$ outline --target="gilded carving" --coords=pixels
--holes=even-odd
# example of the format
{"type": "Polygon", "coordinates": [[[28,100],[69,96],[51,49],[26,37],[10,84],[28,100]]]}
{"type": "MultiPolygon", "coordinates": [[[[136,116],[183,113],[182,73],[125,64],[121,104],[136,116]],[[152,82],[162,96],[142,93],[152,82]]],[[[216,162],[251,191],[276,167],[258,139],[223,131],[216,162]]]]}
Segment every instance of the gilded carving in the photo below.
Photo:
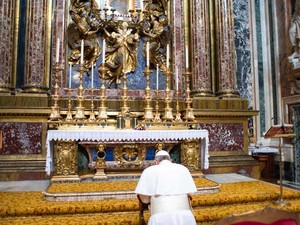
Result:
{"type": "Polygon", "coordinates": [[[99,144],[98,147],[96,163],[95,167],[96,169],[96,173],[93,178],[94,179],[103,179],[107,178],[107,177],[104,171],[106,167],[105,156],[106,158],[105,145],[103,144],[99,144]]]}
{"type": "Polygon", "coordinates": [[[55,164],[56,170],[55,170],[57,175],[61,175],[65,176],[69,175],[73,175],[77,174],[77,143],[72,141],[56,141],[54,145],[55,164]]]}
{"type": "Polygon", "coordinates": [[[126,73],[135,71],[138,63],[137,57],[140,40],[142,40],[144,57],[146,58],[146,42],[149,43],[150,66],[155,67],[158,65],[164,71],[165,67],[166,44],[171,42],[171,31],[166,11],[166,0],[145,2],[143,12],[139,11],[129,10],[129,14],[121,15],[115,9],[106,6],[100,9],[96,0],[72,0],[69,8],[69,12],[71,20],[67,30],[68,42],[70,50],[69,58],[69,64],[76,65],[80,63],[81,53],[83,56],[83,66],[88,69],[92,67],[100,58],[101,51],[103,53],[102,58],[102,62],[97,69],[101,75],[101,68],[105,65],[105,70],[104,79],[108,80],[108,87],[113,83],[119,84],[122,76],[126,73]],[[81,47],[82,39],[84,42],[83,53],[81,51],[81,47]],[[101,48],[98,39],[102,39],[102,50],[101,48]],[[129,15],[131,19],[125,18],[129,15]]]}
{"type": "Polygon", "coordinates": [[[185,140],[181,145],[181,164],[185,165],[191,172],[199,171],[200,169],[199,165],[200,161],[200,144],[199,140],[185,140]]]}
{"type": "Polygon", "coordinates": [[[104,170],[102,169],[106,168],[105,159],[106,155],[105,150],[105,145],[102,144],[98,145],[98,147],[97,156],[95,168],[96,168],[98,172],[99,169],[104,170]]]}
{"type": "Polygon", "coordinates": [[[144,145],[130,144],[126,144],[124,145],[119,145],[115,147],[114,154],[115,162],[116,160],[118,164],[123,165],[131,164],[134,165],[140,165],[144,159],[145,158],[146,150],[146,146],[144,145]]]}
{"type": "Polygon", "coordinates": [[[95,0],[87,1],[73,0],[70,6],[69,12],[72,22],[68,26],[67,34],[68,36],[68,41],[71,52],[69,56],[69,64],[79,64],[80,60],[80,56],[81,40],[83,39],[85,40],[84,47],[84,65],[87,69],[93,66],[100,55],[101,51],[98,39],[96,34],[101,26],[98,22],[95,17],[92,17],[92,13],[98,9],[98,6],[95,0]]]}
{"type": "Polygon", "coordinates": [[[109,69],[107,73],[105,79],[110,79],[109,85],[115,82],[115,83],[120,84],[120,75],[124,73],[134,72],[137,65],[137,52],[139,39],[139,35],[133,32],[133,30],[128,27],[130,25],[124,21],[119,21],[117,22],[110,22],[111,26],[103,29],[106,35],[108,42],[105,66],[109,69]]]}

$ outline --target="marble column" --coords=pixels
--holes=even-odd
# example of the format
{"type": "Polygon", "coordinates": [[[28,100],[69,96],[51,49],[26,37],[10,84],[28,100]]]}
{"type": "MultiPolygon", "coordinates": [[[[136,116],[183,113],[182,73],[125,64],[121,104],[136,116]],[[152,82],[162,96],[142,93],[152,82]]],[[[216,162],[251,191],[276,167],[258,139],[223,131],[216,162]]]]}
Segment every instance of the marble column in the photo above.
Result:
{"type": "Polygon", "coordinates": [[[0,48],[1,61],[0,62],[0,92],[13,92],[16,84],[16,55],[17,53],[15,47],[15,43],[17,43],[17,29],[15,29],[16,24],[17,25],[19,17],[19,1],[11,0],[0,0],[0,6],[1,28],[0,37],[2,45],[0,48]]]}
{"type": "Polygon", "coordinates": [[[209,8],[209,0],[194,0],[191,5],[192,15],[191,21],[192,37],[191,37],[193,45],[193,67],[193,71],[191,79],[191,92],[193,96],[207,96],[212,95],[211,75],[210,62],[210,26],[210,21],[209,17],[210,13],[209,8]]]}
{"type": "Polygon", "coordinates": [[[295,135],[296,133],[294,148],[294,160],[295,164],[294,168],[295,172],[294,178],[295,176],[295,182],[299,184],[300,184],[300,107],[295,107],[293,111],[294,122],[293,123],[294,129],[295,135]]]}
{"type": "Polygon", "coordinates": [[[233,5],[233,0],[214,0],[215,8],[215,19],[216,51],[216,55],[217,85],[217,95],[221,97],[238,97],[237,87],[236,82],[236,56],[234,38],[234,28],[233,5]]]}
{"type": "Polygon", "coordinates": [[[24,92],[30,92],[47,93],[49,86],[50,51],[49,45],[50,47],[51,13],[52,1],[50,0],[41,1],[35,0],[28,0],[26,7],[27,11],[26,24],[26,34],[25,53],[24,84],[22,88],[24,92]]]}

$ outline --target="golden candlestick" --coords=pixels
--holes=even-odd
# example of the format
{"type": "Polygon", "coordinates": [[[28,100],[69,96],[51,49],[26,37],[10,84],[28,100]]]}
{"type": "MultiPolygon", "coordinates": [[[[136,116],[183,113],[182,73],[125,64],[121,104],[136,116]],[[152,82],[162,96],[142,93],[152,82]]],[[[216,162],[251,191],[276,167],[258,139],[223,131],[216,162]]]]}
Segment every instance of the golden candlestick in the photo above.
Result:
{"type": "Polygon", "coordinates": [[[68,110],[67,115],[65,121],[69,123],[73,121],[71,109],[72,105],[71,102],[71,88],[69,88],[69,92],[68,105],[68,110]]]}
{"type": "Polygon", "coordinates": [[[184,119],[187,121],[194,121],[195,118],[193,112],[193,108],[191,107],[192,99],[190,97],[190,80],[191,72],[187,71],[185,72],[186,80],[186,102],[185,100],[186,106],[184,119]]]}
{"type": "Polygon", "coordinates": [[[123,106],[121,108],[121,115],[125,117],[129,112],[129,106],[127,106],[128,97],[127,94],[127,89],[128,91],[127,84],[127,78],[126,73],[124,68],[123,70],[123,83],[122,94],[123,106]]]}
{"type": "Polygon", "coordinates": [[[55,78],[54,93],[52,96],[53,102],[54,100],[54,104],[51,108],[50,120],[53,121],[57,121],[61,119],[60,110],[59,103],[58,105],[59,100],[58,89],[59,89],[58,82],[58,76],[61,71],[62,71],[62,67],[60,66],[58,62],[56,62],[53,67],[54,74],[55,78]]]}
{"type": "Polygon", "coordinates": [[[91,109],[91,110],[88,121],[90,123],[94,123],[96,121],[94,109],[94,103],[93,88],[91,91],[91,96],[92,94],[91,99],[91,107],[90,105],[91,109]]]}
{"type": "Polygon", "coordinates": [[[77,97],[78,105],[76,108],[76,113],[74,117],[77,121],[80,121],[86,118],[84,114],[85,114],[85,107],[83,105],[84,98],[83,93],[83,84],[82,86],[83,80],[83,73],[89,71],[82,65],[80,65],[80,69],[79,67],[78,71],[80,74],[79,80],[78,95],[77,97]]]}
{"type": "Polygon", "coordinates": [[[159,123],[161,122],[160,114],[159,109],[158,96],[159,92],[157,88],[156,93],[156,100],[155,113],[154,122],[159,123]]]}
{"type": "Polygon", "coordinates": [[[146,79],[145,97],[146,107],[144,109],[144,120],[148,122],[152,121],[153,119],[153,108],[151,106],[152,96],[151,98],[150,91],[150,74],[152,71],[148,68],[150,67],[146,67],[146,70],[145,68],[144,72],[146,79]]]}
{"type": "Polygon", "coordinates": [[[180,107],[179,109],[179,92],[177,88],[176,93],[176,114],[175,121],[178,122],[182,122],[181,115],[181,113],[179,111],[180,107]]]}
{"type": "Polygon", "coordinates": [[[105,106],[106,98],[106,93],[105,80],[104,78],[107,71],[107,69],[103,63],[99,69],[99,70],[101,77],[101,83],[100,94],[101,92],[100,99],[100,106],[98,108],[98,114],[97,119],[101,122],[102,122],[106,121],[108,117],[107,112],[107,107],[105,106]]]}
{"type": "Polygon", "coordinates": [[[172,121],[174,118],[172,112],[172,108],[170,106],[171,99],[170,94],[170,77],[172,73],[169,69],[168,67],[166,73],[165,71],[166,77],[166,82],[165,99],[165,103],[166,107],[164,109],[164,114],[163,119],[166,121],[172,121]]]}

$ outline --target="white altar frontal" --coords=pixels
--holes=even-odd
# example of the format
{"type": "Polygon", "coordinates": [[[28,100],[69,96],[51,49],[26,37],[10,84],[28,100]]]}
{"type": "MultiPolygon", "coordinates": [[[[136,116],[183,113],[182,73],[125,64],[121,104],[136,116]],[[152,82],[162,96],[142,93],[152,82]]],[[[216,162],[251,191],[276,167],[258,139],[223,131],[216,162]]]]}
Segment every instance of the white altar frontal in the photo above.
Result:
{"type": "Polygon", "coordinates": [[[141,172],[145,168],[150,165],[153,159],[146,158],[146,152],[147,146],[153,146],[156,151],[164,149],[171,153],[173,146],[180,145],[180,163],[186,166],[193,175],[202,174],[201,170],[208,169],[209,165],[208,140],[208,130],[85,130],[77,129],[75,130],[48,130],[46,144],[47,148],[46,169],[47,175],[53,175],[51,180],[80,180],[78,173],[78,146],[80,145],[84,147],[88,154],[89,160],[89,167],[96,171],[92,179],[106,179],[109,172],[113,169],[118,169],[119,172],[132,170],[141,172]],[[113,160],[109,162],[106,158],[106,147],[113,147],[113,160]],[[96,151],[96,159],[92,155],[92,149],[96,151]]]}

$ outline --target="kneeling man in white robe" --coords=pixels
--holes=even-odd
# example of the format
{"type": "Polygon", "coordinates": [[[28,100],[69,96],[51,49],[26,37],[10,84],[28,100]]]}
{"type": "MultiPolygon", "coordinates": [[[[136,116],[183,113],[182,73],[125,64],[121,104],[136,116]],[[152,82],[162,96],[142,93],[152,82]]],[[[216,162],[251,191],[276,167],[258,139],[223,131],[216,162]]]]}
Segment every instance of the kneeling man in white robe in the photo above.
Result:
{"type": "Polygon", "coordinates": [[[189,194],[197,192],[197,188],[189,171],[186,167],[180,164],[172,163],[168,151],[161,150],[156,153],[155,158],[156,165],[151,166],[145,169],[142,174],[135,190],[135,192],[138,196],[141,202],[145,203],[149,203],[150,217],[147,225],[197,225],[191,207],[189,194]]]}

